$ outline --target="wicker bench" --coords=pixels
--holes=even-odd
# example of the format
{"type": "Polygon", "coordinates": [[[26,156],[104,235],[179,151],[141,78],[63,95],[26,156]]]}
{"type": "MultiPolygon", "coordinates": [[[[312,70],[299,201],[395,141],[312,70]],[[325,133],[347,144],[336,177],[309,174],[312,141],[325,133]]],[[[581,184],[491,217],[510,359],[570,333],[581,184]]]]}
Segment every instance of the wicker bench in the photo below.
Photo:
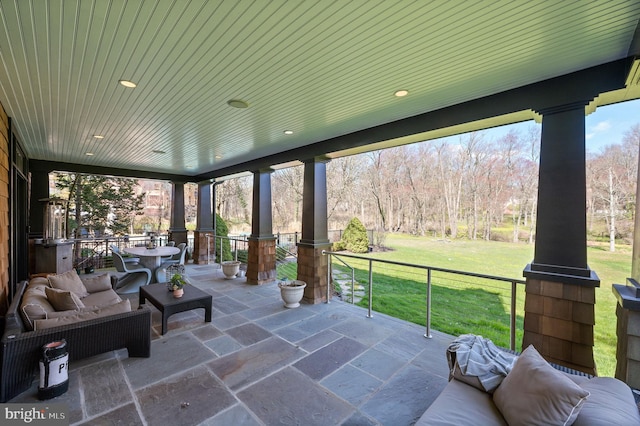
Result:
{"type": "Polygon", "coordinates": [[[78,360],[114,350],[127,348],[129,357],[149,357],[151,338],[151,311],[145,307],[132,311],[36,331],[27,331],[19,311],[20,303],[27,281],[20,283],[5,318],[5,328],[2,338],[0,350],[0,402],[4,403],[30,387],[39,369],[39,361],[41,354],[41,349],[44,344],[65,338],[68,343],[69,361],[78,360]]]}

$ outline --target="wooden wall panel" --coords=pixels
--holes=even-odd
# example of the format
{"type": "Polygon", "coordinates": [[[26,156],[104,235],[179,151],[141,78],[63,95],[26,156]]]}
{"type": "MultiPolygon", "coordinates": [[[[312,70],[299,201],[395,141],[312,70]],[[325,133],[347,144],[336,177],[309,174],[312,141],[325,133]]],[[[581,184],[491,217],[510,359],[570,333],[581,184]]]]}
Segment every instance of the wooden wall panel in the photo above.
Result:
{"type": "Polygon", "coordinates": [[[9,223],[9,184],[9,166],[10,162],[9,155],[9,124],[7,115],[1,103],[0,106],[0,314],[4,315],[8,306],[9,284],[9,236],[10,232],[9,223]]]}

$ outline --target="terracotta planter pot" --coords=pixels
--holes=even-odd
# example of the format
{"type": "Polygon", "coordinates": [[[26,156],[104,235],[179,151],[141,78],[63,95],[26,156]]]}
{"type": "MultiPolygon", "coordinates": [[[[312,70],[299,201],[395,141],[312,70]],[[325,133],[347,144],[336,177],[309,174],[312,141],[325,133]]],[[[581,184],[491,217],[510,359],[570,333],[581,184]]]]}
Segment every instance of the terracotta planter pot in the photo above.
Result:
{"type": "Polygon", "coordinates": [[[284,302],[284,306],[287,308],[294,308],[299,307],[304,294],[304,290],[307,284],[305,282],[297,280],[289,281],[285,283],[279,283],[278,285],[281,291],[281,296],[284,302]]]}
{"type": "Polygon", "coordinates": [[[238,273],[240,266],[241,262],[239,261],[226,261],[221,263],[223,273],[227,279],[231,279],[235,278],[238,273]]]}

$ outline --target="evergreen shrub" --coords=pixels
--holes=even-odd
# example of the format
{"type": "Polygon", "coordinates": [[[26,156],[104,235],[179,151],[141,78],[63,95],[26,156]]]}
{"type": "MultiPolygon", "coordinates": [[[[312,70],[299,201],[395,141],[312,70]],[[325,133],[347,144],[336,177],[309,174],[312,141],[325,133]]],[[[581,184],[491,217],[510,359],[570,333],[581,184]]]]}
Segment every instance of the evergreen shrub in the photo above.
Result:
{"type": "Polygon", "coordinates": [[[354,253],[367,253],[369,250],[369,241],[366,229],[358,218],[354,217],[348,224],[343,233],[341,241],[345,243],[346,249],[354,253]]]}
{"type": "MultiPolygon", "coordinates": [[[[216,239],[216,262],[221,264],[221,261],[225,261],[233,260],[232,253],[231,255],[230,241],[226,238],[222,240],[222,260],[220,258],[220,239],[216,239]]],[[[220,215],[216,214],[216,236],[221,237],[228,237],[228,227],[226,223],[220,215]]]]}

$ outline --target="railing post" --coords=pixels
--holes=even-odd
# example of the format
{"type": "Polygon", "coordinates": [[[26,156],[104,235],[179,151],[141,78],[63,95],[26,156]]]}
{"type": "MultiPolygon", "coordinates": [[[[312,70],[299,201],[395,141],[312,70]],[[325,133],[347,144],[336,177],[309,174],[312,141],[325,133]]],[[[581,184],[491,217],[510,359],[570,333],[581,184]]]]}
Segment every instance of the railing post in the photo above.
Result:
{"type": "Polygon", "coordinates": [[[510,349],[515,351],[516,333],[516,297],[517,283],[513,280],[511,283],[511,301],[510,324],[510,349]]]}
{"type": "Polygon", "coordinates": [[[234,260],[237,261],[238,252],[237,243],[237,239],[234,238],[234,249],[235,253],[234,260]]]}
{"type": "MultiPolygon", "coordinates": [[[[368,313],[367,317],[372,319],[372,289],[373,283],[372,264],[372,260],[369,260],[369,301],[368,305],[369,305],[368,309],[368,313]]],[[[352,294],[352,299],[353,297],[353,292],[352,294]]]]}
{"type": "Polygon", "coordinates": [[[427,283],[426,306],[426,332],[424,336],[426,338],[433,338],[430,332],[431,324],[431,270],[429,267],[427,270],[427,283]]]}
{"type": "Polygon", "coordinates": [[[351,281],[351,304],[355,304],[354,297],[354,291],[355,273],[355,269],[352,268],[351,270],[352,274],[351,281]]]}
{"type": "Polygon", "coordinates": [[[327,280],[328,285],[327,286],[327,299],[326,303],[329,304],[330,302],[331,293],[332,281],[332,257],[330,254],[326,254],[324,250],[323,253],[324,254],[329,257],[328,258],[327,280]]]}

